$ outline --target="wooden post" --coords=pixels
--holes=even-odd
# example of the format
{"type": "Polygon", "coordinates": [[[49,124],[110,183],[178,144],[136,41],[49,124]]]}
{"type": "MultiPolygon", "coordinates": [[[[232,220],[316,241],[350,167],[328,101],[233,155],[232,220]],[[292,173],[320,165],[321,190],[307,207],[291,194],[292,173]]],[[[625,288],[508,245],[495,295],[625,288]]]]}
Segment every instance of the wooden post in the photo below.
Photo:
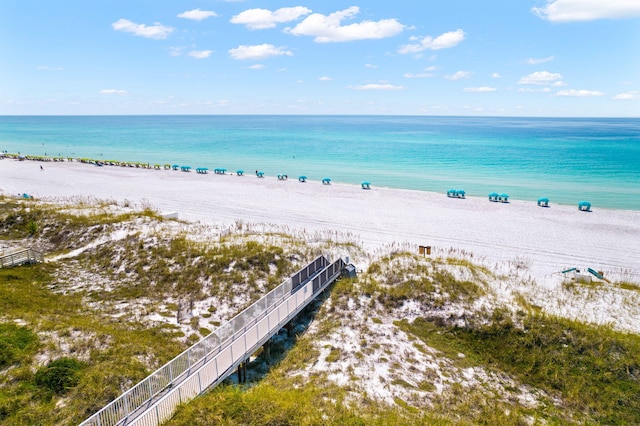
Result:
{"type": "Polygon", "coordinates": [[[270,351],[271,345],[271,341],[269,340],[263,345],[263,349],[265,353],[265,356],[267,364],[269,364],[271,360],[271,355],[270,351]]]}

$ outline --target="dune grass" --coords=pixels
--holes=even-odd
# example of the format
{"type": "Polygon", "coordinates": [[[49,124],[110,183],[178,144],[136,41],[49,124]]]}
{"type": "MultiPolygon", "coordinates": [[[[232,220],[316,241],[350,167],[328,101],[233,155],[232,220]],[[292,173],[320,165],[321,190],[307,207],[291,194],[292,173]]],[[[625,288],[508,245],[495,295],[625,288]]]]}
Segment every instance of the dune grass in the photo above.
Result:
{"type": "Polygon", "coordinates": [[[570,320],[538,314],[525,315],[521,320],[522,324],[517,327],[509,314],[497,312],[492,315],[488,324],[471,327],[457,327],[422,318],[411,323],[404,321],[397,323],[402,329],[417,336],[426,343],[453,358],[458,353],[465,353],[464,363],[468,365],[482,365],[509,373],[523,384],[544,390],[552,397],[559,397],[567,412],[579,422],[603,424],[636,424],[640,418],[640,336],[615,331],[607,327],[593,326],[570,320]]]}

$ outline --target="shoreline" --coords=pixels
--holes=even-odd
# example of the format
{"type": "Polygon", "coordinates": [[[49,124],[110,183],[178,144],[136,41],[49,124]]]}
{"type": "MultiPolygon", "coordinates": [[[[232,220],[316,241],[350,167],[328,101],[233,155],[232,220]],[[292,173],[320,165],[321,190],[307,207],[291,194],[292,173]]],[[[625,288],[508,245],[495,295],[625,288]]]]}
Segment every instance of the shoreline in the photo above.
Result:
{"type": "MultiPolygon", "coordinates": [[[[149,170],[183,171],[179,169],[171,169],[171,167],[180,166],[176,164],[133,161],[108,160],[91,158],[78,158],[63,156],[44,156],[15,153],[0,152],[0,160],[5,159],[17,161],[23,161],[49,163],[79,163],[90,166],[142,169],[149,170]]],[[[414,191],[427,194],[447,194],[448,188],[440,192],[428,190],[386,186],[379,186],[365,179],[362,183],[368,183],[374,188],[395,191],[414,191]]],[[[551,200],[548,208],[555,206],[573,207],[578,208],[578,204],[589,200],[583,197],[570,204],[551,200]]],[[[634,209],[600,206],[602,205],[593,205],[594,209],[601,210],[633,212],[640,213],[640,209],[634,209]]],[[[516,202],[532,203],[538,207],[535,200],[518,198],[509,196],[510,200],[504,204],[516,202]]],[[[188,166],[191,173],[201,169],[205,170],[204,174],[213,174],[216,169],[211,169],[204,167],[194,167],[188,166]]],[[[331,184],[351,186],[361,188],[360,184],[335,181],[331,180],[331,184]]],[[[467,194],[464,198],[488,199],[488,195],[467,194]]],[[[304,176],[307,183],[321,183],[322,178],[310,179],[304,176]]],[[[237,171],[224,169],[227,175],[235,175],[237,171]]],[[[271,176],[265,173],[263,177],[268,178],[279,178],[280,174],[271,176]]],[[[248,176],[255,175],[253,171],[244,170],[244,174],[248,176]]],[[[299,176],[292,176],[284,180],[291,179],[297,181],[299,176]]]]}
{"type": "Polygon", "coordinates": [[[370,253],[388,244],[405,243],[464,251],[487,264],[519,261],[529,265],[531,278],[543,282],[556,282],[558,272],[571,267],[601,271],[613,279],[640,281],[640,211],[596,208],[591,212],[580,212],[577,207],[552,203],[549,208],[538,207],[534,201],[512,200],[508,203],[489,202],[487,198],[471,196],[464,199],[449,198],[445,193],[378,187],[365,190],[358,185],[335,183],[328,185],[311,179],[301,184],[295,176],[283,181],[269,175],[258,179],[252,171],[241,177],[229,172],[224,174],[185,172],[178,170],[109,166],[100,167],[75,161],[49,162],[21,161],[5,158],[0,161],[0,193],[11,196],[26,193],[36,198],[85,197],[147,203],[162,212],[176,212],[179,219],[228,226],[237,222],[262,223],[309,231],[333,231],[349,234],[370,253]]]}

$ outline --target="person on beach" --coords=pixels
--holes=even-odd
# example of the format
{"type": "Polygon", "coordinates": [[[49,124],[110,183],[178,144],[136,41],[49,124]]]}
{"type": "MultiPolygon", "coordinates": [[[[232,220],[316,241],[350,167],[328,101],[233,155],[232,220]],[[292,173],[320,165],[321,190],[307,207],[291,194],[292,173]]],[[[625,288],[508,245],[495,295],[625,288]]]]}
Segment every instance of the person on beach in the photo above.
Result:
{"type": "Polygon", "coordinates": [[[40,165],[40,170],[43,171],[44,170],[42,165],[40,165]]]}

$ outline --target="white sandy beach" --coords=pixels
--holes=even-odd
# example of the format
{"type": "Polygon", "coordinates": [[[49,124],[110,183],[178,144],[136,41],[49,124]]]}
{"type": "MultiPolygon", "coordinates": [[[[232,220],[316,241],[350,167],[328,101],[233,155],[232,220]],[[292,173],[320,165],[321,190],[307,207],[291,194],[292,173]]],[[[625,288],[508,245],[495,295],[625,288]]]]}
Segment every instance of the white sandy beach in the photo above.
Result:
{"type": "Polygon", "coordinates": [[[335,231],[349,233],[369,251],[390,243],[406,243],[444,249],[452,248],[469,252],[487,264],[518,260],[528,265],[532,278],[540,282],[555,280],[561,270],[572,267],[602,271],[610,279],[640,281],[640,212],[604,209],[593,205],[593,212],[580,212],[576,206],[551,204],[550,208],[540,208],[534,202],[514,201],[505,204],[489,202],[486,197],[447,198],[446,194],[375,187],[374,181],[370,190],[363,190],[359,186],[338,184],[322,185],[319,176],[301,184],[296,178],[278,180],[275,173],[259,179],[251,171],[245,175],[185,172],[112,166],[99,167],[75,162],[41,162],[1,159],[0,164],[0,192],[6,195],[30,194],[36,198],[75,197],[91,197],[150,204],[162,212],[177,212],[180,219],[205,222],[224,226],[235,222],[275,224],[310,231],[335,231]]]}

